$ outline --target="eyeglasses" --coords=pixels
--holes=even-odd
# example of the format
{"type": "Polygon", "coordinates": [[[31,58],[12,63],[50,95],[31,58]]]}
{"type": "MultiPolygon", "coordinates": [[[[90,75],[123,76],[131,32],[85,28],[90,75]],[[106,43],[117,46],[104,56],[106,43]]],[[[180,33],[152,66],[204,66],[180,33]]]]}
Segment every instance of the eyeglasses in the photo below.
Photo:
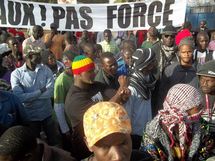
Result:
{"type": "Polygon", "coordinates": [[[174,39],[175,37],[175,35],[164,35],[165,38],[168,38],[169,37],[174,39]]]}

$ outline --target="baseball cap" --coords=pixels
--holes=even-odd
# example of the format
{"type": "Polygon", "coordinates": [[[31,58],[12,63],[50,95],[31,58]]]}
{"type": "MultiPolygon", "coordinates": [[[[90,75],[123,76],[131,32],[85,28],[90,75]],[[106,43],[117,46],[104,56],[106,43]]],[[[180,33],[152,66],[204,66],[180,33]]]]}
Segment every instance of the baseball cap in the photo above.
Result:
{"type": "Polygon", "coordinates": [[[129,117],[126,112],[124,108],[120,105],[116,103],[112,102],[100,102],[92,106],[85,112],[83,120],[84,131],[89,148],[90,147],[91,147],[100,140],[109,135],[115,133],[119,133],[130,134],[131,132],[131,125],[129,117]]]}
{"type": "Polygon", "coordinates": [[[175,27],[171,25],[167,25],[163,30],[161,33],[161,34],[166,35],[175,35],[177,32],[175,27]]]}
{"type": "Polygon", "coordinates": [[[212,61],[209,61],[202,65],[197,72],[197,75],[199,75],[211,77],[215,77],[215,60],[210,60],[212,61]]]}

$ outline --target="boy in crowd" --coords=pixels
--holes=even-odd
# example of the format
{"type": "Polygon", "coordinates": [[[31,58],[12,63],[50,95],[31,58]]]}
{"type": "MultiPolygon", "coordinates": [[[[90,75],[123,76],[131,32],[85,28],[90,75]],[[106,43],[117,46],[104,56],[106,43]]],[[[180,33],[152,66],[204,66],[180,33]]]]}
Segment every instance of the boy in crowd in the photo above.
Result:
{"type": "Polygon", "coordinates": [[[214,52],[208,49],[209,41],[209,37],[207,33],[208,32],[202,31],[197,34],[197,48],[194,50],[193,55],[193,60],[200,64],[202,64],[206,63],[206,62],[211,60],[215,60],[215,52],[213,53],[214,52]]]}

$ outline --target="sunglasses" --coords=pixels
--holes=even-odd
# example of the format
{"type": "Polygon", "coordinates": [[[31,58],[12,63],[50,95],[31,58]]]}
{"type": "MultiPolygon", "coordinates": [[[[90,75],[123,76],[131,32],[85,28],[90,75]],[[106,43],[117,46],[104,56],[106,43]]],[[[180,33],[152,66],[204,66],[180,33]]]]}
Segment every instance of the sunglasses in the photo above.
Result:
{"type": "Polygon", "coordinates": [[[169,38],[175,38],[175,35],[164,35],[165,38],[171,37],[169,38]]]}

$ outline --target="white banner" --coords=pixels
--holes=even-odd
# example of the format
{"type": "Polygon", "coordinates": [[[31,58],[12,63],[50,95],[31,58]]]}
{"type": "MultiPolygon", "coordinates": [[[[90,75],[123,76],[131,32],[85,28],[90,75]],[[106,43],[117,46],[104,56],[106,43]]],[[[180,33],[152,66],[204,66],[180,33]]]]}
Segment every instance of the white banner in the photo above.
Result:
{"type": "Polygon", "coordinates": [[[0,0],[0,26],[3,27],[29,28],[35,25],[40,25],[44,27],[44,29],[49,29],[50,24],[54,22],[59,26],[59,30],[71,31],[81,31],[85,30],[92,31],[103,31],[108,28],[113,31],[134,30],[148,29],[150,26],[154,26],[158,28],[162,28],[168,24],[172,24],[174,26],[180,26],[184,22],[185,18],[186,4],[186,0],[152,0],[145,2],[128,3],[106,4],[78,4],[74,5],[70,4],[60,4],[38,3],[24,1],[14,0],[0,0]]]}

